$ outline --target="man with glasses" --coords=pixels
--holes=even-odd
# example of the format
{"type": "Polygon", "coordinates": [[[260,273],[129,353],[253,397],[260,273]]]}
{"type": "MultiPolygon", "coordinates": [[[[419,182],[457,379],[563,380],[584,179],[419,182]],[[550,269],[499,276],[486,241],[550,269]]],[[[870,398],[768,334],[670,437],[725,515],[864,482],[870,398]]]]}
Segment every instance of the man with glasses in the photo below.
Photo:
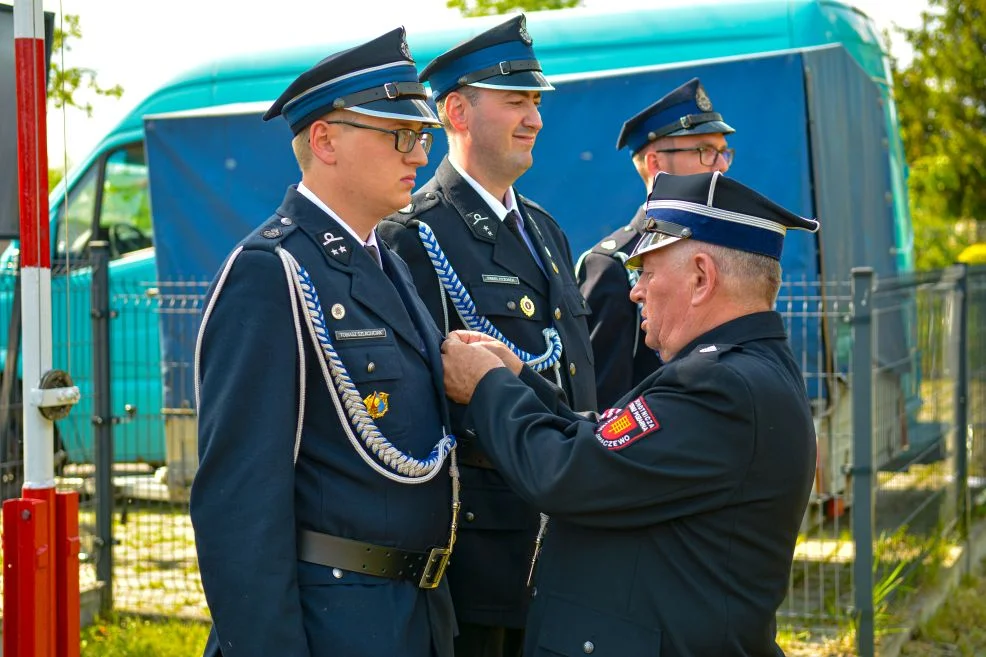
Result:
{"type": "Polygon", "coordinates": [[[301,170],[301,183],[288,189],[279,209],[231,252],[208,293],[196,353],[200,466],[192,488],[191,514],[204,589],[214,624],[205,650],[209,657],[304,657],[452,657],[455,619],[444,571],[455,535],[458,485],[439,351],[442,335],[417,296],[406,265],[378,239],[375,228],[382,217],[409,203],[417,169],[426,163],[432,135],[423,129],[438,125],[408,49],[403,27],[364,44],[328,57],[298,77],[273,104],[263,118],[284,117],[295,136],[291,144],[301,170]]]}
{"type": "Polygon", "coordinates": [[[687,176],[657,175],[647,201],[645,232],[627,263],[643,270],[632,291],[632,301],[642,303],[647,348],[659,352],[665,363],[599,415],[572,412],[510,352],[480,333],[453,333],[442,345],[447,395],[456,402],[468,403],[467,415],[488,455],[513,488],[525,499],[551,514],[528,622],[525,655],[599,655],[681,657],[782,657],[775,640],[775,615],[787,593],[795,547],[814,478],[816,446],[810,402],[780,314],[773,309],[781,282],[780,256],[787,230],[817,230],[818,222],[794,214],[734,180],[715,172],[687,176]]]}
{"type": "MultiPolygon", "coordinates": [[[[441,162],[434,177],[415,194],[412,203],[381,224],[380,234],[409,264],[418,292],[443,331],[466,328],[482,331],[509,345],[546,378],[562,387],[574,409],[595,410],[594,379],[585,317],[589,311],[573,277],[570,245],[556,221],[545,210],[516,191],[513,184],[533,164],[532,150],[542,125],[538,108],[541,94],[552,89],[541,70],[522,14],[468,40],[436,58],[421,72],[420,80],[429,82],[449,143],[449,156],[441,162]]],[[[528,583],[544,518],[512,493],[471,436],[470,426],[457,422],[456,434],[463,439],[458,453],[462,474],[464,520],[448,574],[460,630],[456,643],[457,657],[497,657],[518,655],[529,594],[528,583]]]]}
{"type": "MultiPolygon", "coordinates": [[[[589,322],[595,365],[597,396],[600,407],[606,408],[651,373],[661,362],[657,354],[645,346],[637,304],[628,299],[636,275],[626,269],[624,263],[642,236],[645,218],[642,205],[631,221],[605,238],[581,256],[576,270],[581,289],[592,311],[589,322]]],[[[725,135],[735,132],[714,108],[699,79],[695,78],[676,89],[625,122],[618,138],[617,149],[628,148],[635,168],[649,192],[655,176],[660,172],[682,175],[718,171],[725,174],[733,160],[733,150],[727,147],[725,135]]]]}

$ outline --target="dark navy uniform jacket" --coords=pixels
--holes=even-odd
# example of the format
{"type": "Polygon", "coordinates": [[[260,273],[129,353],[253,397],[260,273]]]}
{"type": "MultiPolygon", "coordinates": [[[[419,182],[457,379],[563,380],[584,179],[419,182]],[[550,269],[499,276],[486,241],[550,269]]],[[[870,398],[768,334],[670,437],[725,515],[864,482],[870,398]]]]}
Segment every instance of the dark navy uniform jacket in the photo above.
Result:
{"type": "Polygon", "coordinates": [[[595,657],[743,657],[783,655],[775,643],[775,612],[785,596],[798,531],[811,489],[815,462],[815,436],[805,387],[778,314],[766,311],[734,319],[699,337],[597,419],[588,419],[558,404],[556,395],[534,393],[531,384],[549,387],[534,376],[520,380],[503,367],[489,373],[478,383],[467,413],[491,459],[521,496],[552,516],[538,569],[524,652],[527,657],[591,654],[595,657]]]}
{"type": "MultiPolygon", "coordinates": [[[[426,458],[448,424],[439,351],[441,335],[415,293],[406,265],[385,247],[379,250],[386,273],[336,221],[291,187],[277,213],[241,243],[242,248],[207,318],[201,338],[199,430],[200,467],[192,489],[191,513],[204,589],[214,623],[206,655],[244,656],[451,657],[455,623],[447,584],[426,592],[412,582],[341,571],[297,560],[296,531],[303,528],[361,541],[419,551],[448,544],[452,485],[446,469],[428,483],[405,485],[387,479],[367,466],[345,435],[325,383],[317,355],[305,330],[305,389],[299,391],[299,353],[285,273],[273,247],[288,249],[310,274],[320,298],[330,337],[362,397],[386,392],[389,410],[375,422],[385,437],[402,450],[418,458],[426,458]],[[299,457],[292,462],[301,399],[305,407],[299,457]]],[[[217,292],[213,283],[206,309],[217,292]]]]}
{"type": "Polygon", "coordinates": [[[628,299],[631,288],[624,263],[640,240],[646,219],[642,206],[630,222],[602,240],[583,256],[577,274],[580,288],[592,311],[588,321],[595,365],[597,397],[600,408],[607,408],[658,368],[662,362],[656,352],[646,346],[637,304],[628,299]]]}
{"type": "MultiPolygon", "coordinates": [[[[585,318],[589,311],[573,277],[570,245],[557,223],[542,208],[517,194],[518,204],[525,214],[525,230],[539,253],[547,278],[530,254],[446,159],[439,166],[434,177],[414,195],[412,206],[380,223],[379,233],[408,264],[418,290],[432,316],[444,330],[443,296],[447,304],[450,330],[465,328],[442,288],[417,234],[418,221],[428,224],[478,309],[508,338],[530,353],[542,354],[546,348],[541,329],[554,325],[564,345],[560,369],[562,385],[571,406],[579,410],[596,410],[591,354],[585,318]],[[535,305],[532,317],[526,317],[521,301],[525,296],[535,305]]],[[[529,594],[525,586],[540,514],[512,493],[496,471],[462,465],[463,522],[448,574],[458,620],[482,625],[522,627],[529,594]]],[[[455,421],[456,435],[468,437],[470,430],[455,421]]],[[[550,370],[543,374],[554,382],[555,374],[550,370]]],[[[471,447],[465,439],[460,444],[463,451],[471,447]]]]}

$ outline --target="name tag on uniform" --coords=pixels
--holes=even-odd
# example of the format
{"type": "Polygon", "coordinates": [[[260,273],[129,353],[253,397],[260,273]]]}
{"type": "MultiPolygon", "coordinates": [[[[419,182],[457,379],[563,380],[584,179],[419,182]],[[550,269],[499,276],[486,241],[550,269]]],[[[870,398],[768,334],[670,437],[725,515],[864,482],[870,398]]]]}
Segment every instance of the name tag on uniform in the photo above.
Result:
{"type": "Polygon", "coordinates": [[[336,341],[356,340],[377,339],[387,338],[387,328],[375,328],[373,329],[339,330],[334,332],[336,341]]]}
{"type": "Polygon", "coordinates": [[[502,275],[483,274],[482,277],[483,282],[488,283],[519,285],[520,281],[518,277],[514,276],[502,275]]]}

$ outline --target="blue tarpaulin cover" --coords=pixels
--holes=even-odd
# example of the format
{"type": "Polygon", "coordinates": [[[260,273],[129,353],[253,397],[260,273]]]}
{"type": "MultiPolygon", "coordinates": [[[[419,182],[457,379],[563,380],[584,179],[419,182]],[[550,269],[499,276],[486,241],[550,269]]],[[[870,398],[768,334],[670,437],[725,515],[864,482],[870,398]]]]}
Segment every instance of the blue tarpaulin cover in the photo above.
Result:
{"type": "MultiPolygon", "coordinates": [[[[575,256],[630,219],[646,195],[626,151],[615,151],[615,141],[623,121],[695,75],[700,77],[716,109],[736,131],[728,138],[737,158],[729,174],[797,213],[821,220],[820,234],[789,231],[782,259],[785,279],[807,283],[809,295],[823,272],[827,280],[847,280],[852,266],[864,263],[874,267],[878,276],[894,273],[894,217],[885,197],[889,185],[883,117],[875,86],[840,46],[815,49],[552,80],[557,89],[544,95],[542,109],[544,127],[535,146],[535,166],[518,181],[516,188],[545,207],[566,230],[575,256]]],[[[149,117],[145,122],[159,280],[212,278],[234,244],[273,213],[288,186],[301,178],[290,147],[291,134],[284,121],[261,122],[262,107],[249,110],[149,117]]],[[[819,355],[825,351],[819,317],[796,318],[789,326],[795,351],[819,355]]],[[[163,335],[164,362],[190,362],[194,347],[187,340],[163,335]]],[[[445,153],[444,139],[437,135],[428,165],[418,171],[418,180],[425,183],[445,153]]],[[[823,395],[819,377],[808,376],[812,396],[823,395]]],[[[805,374],[813,374],[829,360],[811,358],[805,374]]]]}

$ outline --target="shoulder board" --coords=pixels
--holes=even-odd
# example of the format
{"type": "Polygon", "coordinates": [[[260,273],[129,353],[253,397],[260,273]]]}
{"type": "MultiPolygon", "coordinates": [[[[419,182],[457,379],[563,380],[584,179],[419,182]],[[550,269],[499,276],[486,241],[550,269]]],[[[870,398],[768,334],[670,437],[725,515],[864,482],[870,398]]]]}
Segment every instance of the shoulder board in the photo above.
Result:
{"type": "Polygon", "coordinates": [[[285,238],[297,229],[296,225],[291,219],[274,216],[266,221],[242,241],[243,249],[249,249],[264,250],[273,252],[277,246],[281,244],[285,238]]]}
{"type": "Polygon", "coordinates": [[[731,351],[738,351],[742,349],[741,345],[716,343],[700,344],[688,355],[691,357],[718,360],[722,355],[731,351]]]}
{"type": "Polygon", "coordinates": [[[539,212],[549,218],[553,222],[557,223],[550,213],[541,206],[528,198],[520,194],[515,192],[516,198],[526,206],[539,212]]]}
{"type": "Polygon", "coordinates": [[[629,245],[635,245],[639,235],[629,224],[616,230],[591,248],[590,252],[619,258],[618,253],[623,253],[624,257],[620,259],[625,261],[625,256],[630,254],[623,252],[633,250],[625,248],[629,245]]]}
{"type": "Polygon", "coordinates": [[[412,202],[386,218],[397,223],[405,225],[420,214],[429,210],[441,202],[442,198],[438,192],[432,191],[420,192],[412,196],[412,202]]]}

